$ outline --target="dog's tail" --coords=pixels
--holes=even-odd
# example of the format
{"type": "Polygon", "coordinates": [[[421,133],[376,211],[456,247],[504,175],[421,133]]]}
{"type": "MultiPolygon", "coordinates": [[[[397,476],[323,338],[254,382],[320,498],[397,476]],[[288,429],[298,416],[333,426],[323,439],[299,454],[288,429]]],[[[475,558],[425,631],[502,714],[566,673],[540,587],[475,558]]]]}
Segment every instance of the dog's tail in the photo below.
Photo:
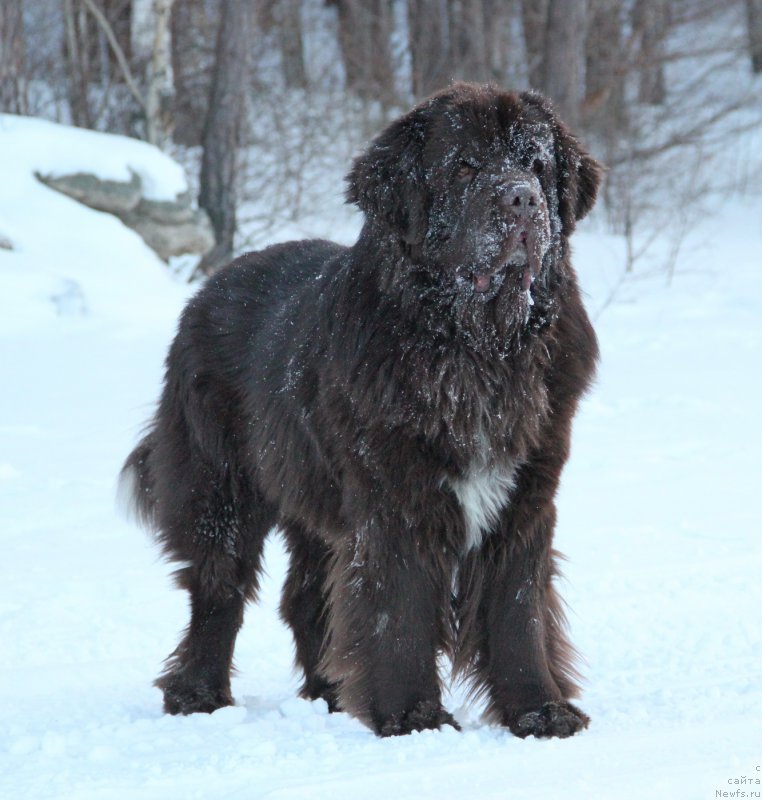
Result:
{"type": "Polygon", "coordinates": [[[120,473],[117,486],[117,506],[128,519],[137,521],[146,528],[154,528],[156,498],[154,488],[154,483],[151,471],[151,458],[154,448],[153,436],[149,433],[128,456],[120,473]]]}

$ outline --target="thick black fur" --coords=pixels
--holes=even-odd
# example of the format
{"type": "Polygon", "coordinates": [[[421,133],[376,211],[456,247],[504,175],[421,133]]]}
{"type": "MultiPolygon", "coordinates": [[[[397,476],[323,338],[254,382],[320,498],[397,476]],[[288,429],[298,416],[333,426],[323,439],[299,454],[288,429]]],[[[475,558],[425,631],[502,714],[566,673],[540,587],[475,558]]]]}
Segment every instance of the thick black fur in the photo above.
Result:
{"type": "Polygon", "coordinates": [[[489,717],[521,736],[568,736],[588,725],[588,717],[568,701],[577,693],[573,657],[554,584],[554,497],[569,450],[572,416],[594,373],[597,347],[569,259],[568,236],[594,203],[601,171],[539,95],[502,92],[494,87],[458,84],[432,97],[389,126],[356,161],[348,177],[348,196],[366,215],[358,243],[348,248],[324,241],[292,242],[245,255],[211,278],[185,309],[169,354],[161,404],[147,434],[125,463],[122,477],[138,515],[155,531],[167,557],[183,563],[177,580],[191,595],[191,623],[158,682],[168,713],[208,712],[232,702],[229,680],[234,644],[246,601],[256,598],[263,542],[275,524],[283,531],[292,557],[280,611],[296,637],[296,661],[305,674],[302,694],[354,714],[383,736],[457,723],[442,706],[437,656],[444,651],[487,701],[489,717]]]}

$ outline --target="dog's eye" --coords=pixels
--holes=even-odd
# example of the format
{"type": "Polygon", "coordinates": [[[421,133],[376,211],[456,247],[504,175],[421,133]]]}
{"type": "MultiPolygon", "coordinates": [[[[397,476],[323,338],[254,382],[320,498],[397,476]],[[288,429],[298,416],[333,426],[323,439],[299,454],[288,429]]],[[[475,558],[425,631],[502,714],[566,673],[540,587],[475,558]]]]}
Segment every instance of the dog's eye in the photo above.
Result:
{"type": "Polygon", "coordinates": [[[463,182],[469,182],[474,178],[479,168],[473,163],[466,161],[461,161],[456,175],[457,180],[463,182]]]}
{"type": "Polygon", "coordinates": [[[543,161],[539,158],[535,158],[532,163],[532,170],[536,176],[540,176],[544,173],[545,169],[545,165],[543,161]]]}

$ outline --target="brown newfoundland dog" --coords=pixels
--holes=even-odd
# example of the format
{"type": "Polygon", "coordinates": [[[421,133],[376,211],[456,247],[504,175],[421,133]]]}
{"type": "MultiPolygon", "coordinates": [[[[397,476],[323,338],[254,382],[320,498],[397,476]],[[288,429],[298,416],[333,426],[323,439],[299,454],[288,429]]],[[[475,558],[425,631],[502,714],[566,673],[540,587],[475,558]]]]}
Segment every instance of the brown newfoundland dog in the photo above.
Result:
{"type": "Polygon", "coordinates": [[[352,248],[318,240],[286,243],[243,256],[209,280],[185,309],[168,356],[164,392],[148,433],[125,463],[122,478],[135,511],[156,533],[167,557],[182,563],[177,582],[190,593],[192,620],[159,681],[167,713],[211,712],[232,702],[229,672],[245,603],[256,598],[264,538],[275,525],[285,534],[291,559],[280,611],[296,637],[296,661],[305,675],[301,694],[357,716],[381,736],[458,724],[441,704],[440,652],[486,697],[489,717],[519,736],[569,736],[588,725],[588,717],[568,701],[577,693],[573,648],[565,638],[561,603],[554,589],[554,497],[569,450],[572,416],[594,372],[598,349],[570,262],[568,237],[595,201],[601,170],[539,95],[460,83],[438,93],[389,125],[355,162],[349,174],[347,197],[365,213],[364,227],[352,248]]]}

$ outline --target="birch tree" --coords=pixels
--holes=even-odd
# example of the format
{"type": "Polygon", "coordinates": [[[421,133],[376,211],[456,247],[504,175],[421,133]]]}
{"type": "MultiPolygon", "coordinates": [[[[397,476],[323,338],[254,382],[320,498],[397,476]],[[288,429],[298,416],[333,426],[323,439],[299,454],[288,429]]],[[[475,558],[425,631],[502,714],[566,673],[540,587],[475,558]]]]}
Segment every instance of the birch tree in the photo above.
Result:
{"type": "Polygon", "coordinates": [[[132,0],[131,31],[132,56],[135,63],[142,65],[145,73],[145,91],[144,108],[146,120],[146,139],[153,144],[162,145],[168,137],[171,129],[171,116],[169,112],[173,91],[170,34],[170,16],[174,0],[132,0]]]}
{"type": "Polygon", "coordinates": [[[172,121],[170,110],[173,91],[170,38],[170,18],[173,0],[153,0],[153,35],[151,59],[147,75],[146,110],[146,132],[149,143],[162,145],[171,133],[172,121]]]}

